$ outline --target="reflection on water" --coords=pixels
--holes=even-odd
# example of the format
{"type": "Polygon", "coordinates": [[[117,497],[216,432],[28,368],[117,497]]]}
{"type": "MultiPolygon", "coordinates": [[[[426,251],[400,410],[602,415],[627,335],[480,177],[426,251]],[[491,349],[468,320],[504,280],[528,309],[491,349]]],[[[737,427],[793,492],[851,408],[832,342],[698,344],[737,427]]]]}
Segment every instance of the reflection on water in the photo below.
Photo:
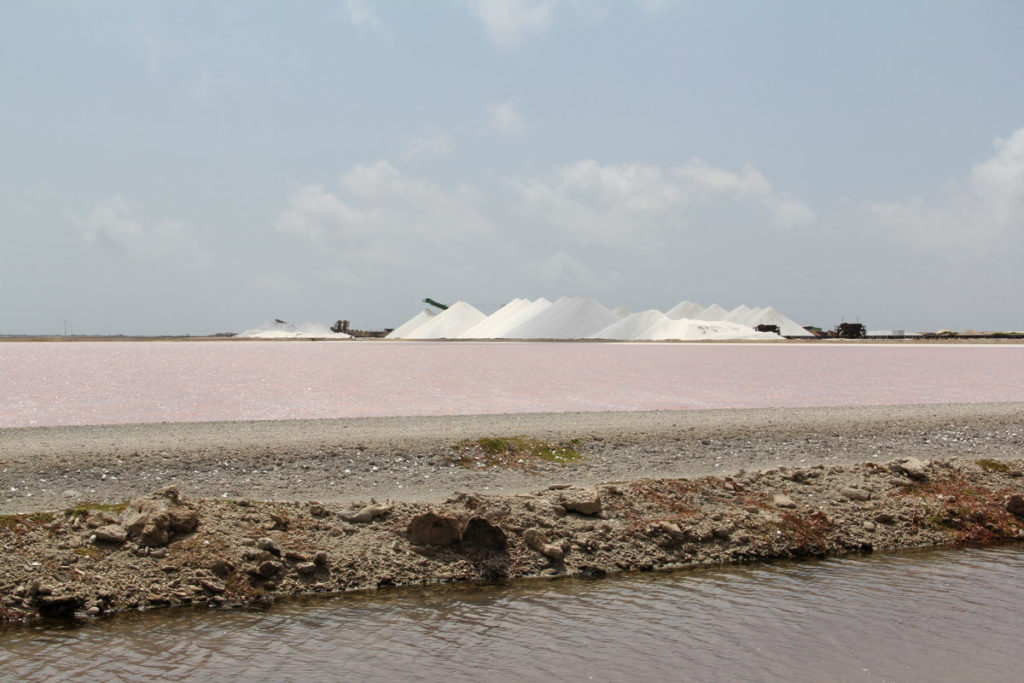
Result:
{"type": "Polygon", "coordinates": [[[820,680],[1019,680],[1024,661],[1019,648],[1024,627],[1024,548],[1017,546],[840,559],[583,581],[528,582],[509,587],[458,587],[397,591],[280,603],[266,609],[178,611],[127,615],[77,626],[0,631],[0,678],[121,680],[239,678],[254,680],[820,680]]]}

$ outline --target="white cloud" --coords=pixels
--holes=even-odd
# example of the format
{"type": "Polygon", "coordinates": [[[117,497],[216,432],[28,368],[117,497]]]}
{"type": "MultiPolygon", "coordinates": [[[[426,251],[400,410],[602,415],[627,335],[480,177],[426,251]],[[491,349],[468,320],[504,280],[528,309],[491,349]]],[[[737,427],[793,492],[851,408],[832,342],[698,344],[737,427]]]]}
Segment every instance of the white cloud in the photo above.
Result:
{"type": "Polygon", "coordinates": [[[619,248],[658,248],[652,239],[660,234],[686,226],[691,211],[699,205],[731,204],[748,206],[766,214],[768,222],[780,228],[788,228],[813,222],[814,214],[805,204],[776,191],[756,168],[748,166],[738,173],[711,166],[698,160],[676,167],[667,168],[641,163],[617,165],[602,165],[592,160],[584,160],[531,179],[510,181],[527,214],[545,222],[581,242],[619,248]]]}
{"type": "Polygon", "coordinates": [[[442,129],[413,139],[409,144],[404,156],[407,161],[418,158],[433,158],[450,156],[452,152],[452,136],[442,129]]]}
{"type": "Polygon", "coordinates": [[[1024,128],[1016,130],[1008,139],[997,139],[994,144],[996,152],[992,157],[974,166],[963,181],[948,185],[932,198],[913,197],[903,202],[869,203],[856,208],[848,218],[858,230],[877,233],[895,241],[905,241],[924,247],[978,250],[985,251],[1010,242],[1024,243],[1024,128]]]}
{"type": "Polygon", "coordinates": [[[556,0],[468,0],[468,5],[471,11],[482,23],[490,39],[500,47],[508,48],[515,47],[528,37],[540,34],[553,22],[556,0]]]}
{"type": "Polygon", "coordinates": [[[525,120],[515,104],[510,101],[489,105],[487,109],[489,115],[492,128],[503,135],[512,136],[516,136],[523,135],[526,131],[526,125],[525,120]]]}
{"type": "Polygon", "coordinates": [[[347,0],[347,16],[349,20],[354,26],[371,29],[377,31],[381,31],[383,27],[377,15],[364,0],[347,0]]]}
{"type": "Polygon", "coordinates": [[[481,200],[476,191],[464,185],[448,188],[403,173],[385,160],[373,164],[355,167],[340,178],[338,190],[334,191],[315,185],[299,187],[292,192],[288,205],[275,222],[278,230],[299,236],[320,249],[336,254],[343,260],[342,268],[358,273],[466,267],[461,263],[492,236],[492,225],[481,209],[481,200]]]}
{"type": "Polygon", "coordinates": [[[85,220],[73,214],[71,219],[86,242],[115,249],[133,258],[152,260],[173,261],[189,267],[204,267],[213,263],[213,257],[203,249],[189,232],[185,223],[176,221],[162,222],[152,225],[146,225],[137,217],[135,209],[119,195],[99,202],[85,220]]]}

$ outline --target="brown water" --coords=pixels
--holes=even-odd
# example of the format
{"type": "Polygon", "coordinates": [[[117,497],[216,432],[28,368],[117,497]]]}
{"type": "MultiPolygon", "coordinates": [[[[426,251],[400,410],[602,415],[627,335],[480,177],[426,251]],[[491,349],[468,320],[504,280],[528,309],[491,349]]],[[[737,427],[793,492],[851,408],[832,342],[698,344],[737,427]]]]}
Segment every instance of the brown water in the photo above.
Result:
{"type": "Polygon", "coordinates": [[[244,680],[617,681],[721,680],[726,681],[1019,681],[1024,670],[1024,547],[919,552],[580,581],[527,582],[511,586],[400,589],[381,593],[279,603],[264,609],[183,610],[127,615],[76,626],[0,630],[0,678],[7,680],[244,680]]]}

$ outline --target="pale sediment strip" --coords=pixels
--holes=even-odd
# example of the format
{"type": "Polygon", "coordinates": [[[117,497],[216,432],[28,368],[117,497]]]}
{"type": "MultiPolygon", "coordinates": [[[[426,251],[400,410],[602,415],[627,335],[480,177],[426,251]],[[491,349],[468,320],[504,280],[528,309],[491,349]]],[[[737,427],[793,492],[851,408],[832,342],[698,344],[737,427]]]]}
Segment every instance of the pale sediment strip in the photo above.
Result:
{"type": "Polygon", "coordinates": [[[411,501],[439,501],[460,490],[488,493],[519,493],[558,483],[586,484],[651,477],[676,478],[745,470],[889,460],[896,457],[1018,459],[1024,451],[1024,403],[782,409],[494,415],[204,423],[173,423],[0,430],[0,513],[53,509],[81,500],[116,502],[175,483],[185,497],[342,502],[373,497],[411,501]],[[503,436],[524,436],[570,445],[584,456],[580,462],[564,466],[542,465],[532,473],[487,468],[469,469],[457,466],[457,444],[465,440],[503,436]]]}

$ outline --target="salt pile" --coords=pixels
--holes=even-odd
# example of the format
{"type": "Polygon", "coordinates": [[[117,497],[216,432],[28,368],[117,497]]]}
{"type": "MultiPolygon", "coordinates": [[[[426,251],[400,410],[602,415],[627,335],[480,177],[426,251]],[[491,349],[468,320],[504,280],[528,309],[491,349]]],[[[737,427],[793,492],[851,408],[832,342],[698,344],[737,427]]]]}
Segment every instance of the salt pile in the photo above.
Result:
{"type": "Polygon", "coordinates": [[[267,322],[256,328],[244,331],[234,336],[239,338],[278,339],[346,339],[351,338],[349,334],[333,332],[329,327],[320,323],[305,323],[298,326],[278,320],[267,322]]]}
{"type": "Polygon", "coordinates": [[[645,311],[633,314],[598,331],[589,337],[599,339],[630,340],[647,339],[646,332],[657,325],[670,320],[664,313],[655,309],[645,311]]]}
{"type": "Polygon", "coordinates": [[[459,335],[459,338],[468,339],[491,339],[500,336],[517,317],[523,311],[532,305],[531,301],[527,299],[517,298],[506,304],[497,311],[459,335]]]}
{"type": "Polygon", "coordinates": [[[633,314],[629,309],[622,307],[617,307],[611,310],[621,318],[625,318],[633,314]]]}
{"type": "Polygon", "coordinates": [[[762,309],[756,309],[749,314],[743,321],[737,321],[754,328],[760,324],[777,325],[780,331],[783,336],[801,337],[811,337],[814,335],[797,323],[769,306],[762,309]]]}
{"type": "Polygon", "coordinates": [[[427,309],[389,334],[389,338],[424,339],[602,339],[631,341],[650,340],[757,340],[780,339],[779,334],[755,332],[754,327],[760,324],[778,325],[783,336],[813,336],[802,327],[773,308],[751,308],[743,304],[729,311],[716,304],[706,307],[685,300],[665,313],[652,309],[633,314],[624,308],[610,310],[592,299],[564,297],[553,303],[543,298],[531,302],[526,299],[514,299],[490,316],[486,316],[464,301],[437,315],[427,309]]]}
{"type": "Polygon", "coordinates": [[[666,318],[664,322],[649,329],[641,339],[658,341],[671,340],[695,341],[700,340],[722,341],[727,340],[776,340],[781,338],[773,333],[755,331],[752,327],[725,321],[708,321],[689,319],[674,320],[666,318]]]}
{"type": "Polygon", "coordinates": [[[777,335],[770,333],[759,333],[750,327],[732,322],[697,320],[687,318],[673,319],[658,310],[653,309],[632,315],[591,335],[589,338],[637,341],[646,340],[679,340],[683,341],[706,340],[752,340],[779,339],[777,335]]]}
{"type": "Polygon", "coordinates": [[[563,297],[541,312],[508,331],[504,336],[508,338],[533,339],[579,339],[584,338],[620,320],[619,316],[594,300],[586,298],[563,297]]]}
{"type": "Polygon", "coordinates": [[[415,330],[429,321],[437,315],[433,310],[425,309],[424,310],[388,334],[385,338],[403,338],[408,334],[415,330]]]}
{"type": "Polygon", "coordinates": [[[691,319],[698,318],[700,314],[704,311],[704,307],[700,304],[684,300],[668,311],[666,312],[666,316],[672,319],[690,318],[691,319]]]}
{"type": "Polygon", "coordinates": [[[446,339],[456,338],[486,318],[484,314],[468,303],[459,301],[414,330],[404,335],[406,339],[446,339]]]}

